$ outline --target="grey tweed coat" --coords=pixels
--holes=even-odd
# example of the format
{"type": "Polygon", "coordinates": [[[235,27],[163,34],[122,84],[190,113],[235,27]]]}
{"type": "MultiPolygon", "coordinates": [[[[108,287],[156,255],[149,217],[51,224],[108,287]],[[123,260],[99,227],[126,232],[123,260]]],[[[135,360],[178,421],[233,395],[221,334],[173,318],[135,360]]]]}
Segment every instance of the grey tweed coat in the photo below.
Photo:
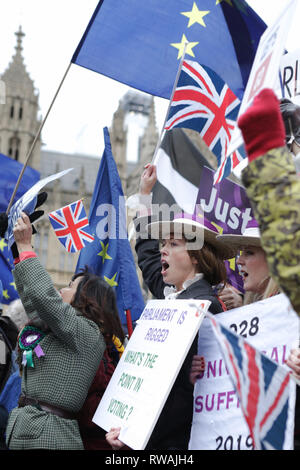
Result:
{"type": "MultiPolygon", "coordinates": [[[[31,318],[38,316],[47,323],[51,331],[41,340],[40,344],[45,355],[39,358],[33,352],[34,368],[28,366],[23,367],[22,382],[22,392],[28,396],[73,412],[77,412],[81,409],[105,349],[105,341],[96,324],[84,317],[70,305],[63,302],[61,297],[54,287],[51,279],[37,258],[29,258],[16,265],[14,272],[14,276],[17,289],[27,314],[31,318]]],[[[40,410],[33,406],[28,406],[21,408],[16,408],[11,412],[6,432],[7,443],[10,449],[43,449],[82,450],[83,446],[76,420],[64,419],[52,414],[40,410]]]]}

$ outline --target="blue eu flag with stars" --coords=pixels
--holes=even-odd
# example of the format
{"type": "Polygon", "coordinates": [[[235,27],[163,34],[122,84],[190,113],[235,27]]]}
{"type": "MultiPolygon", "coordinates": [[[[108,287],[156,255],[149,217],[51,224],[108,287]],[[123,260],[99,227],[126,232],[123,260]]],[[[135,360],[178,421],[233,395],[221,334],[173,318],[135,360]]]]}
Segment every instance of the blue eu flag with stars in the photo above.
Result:
{"type": "Polygon", "coordinates": [[[2,303],[7,305],[11,303],[15,299],[19,298],[12,273],[13,265],[13,259],[11,251],[8,247],[7,241],[3,238],[0,238],[0,279],[2,283],[2,303]]]}
{"type": "MultiPolygon", "coordinates": [[[[0,154],[0,166],[1,170],[0,183],[0,212],[5,212],[8,206],[19,176],[24,165],[3,154],[0,154]]],[[[8,304],[19,297],[15,285],[12,273],[13,265],[13,258],[7,242],[4,238],[0,238],[0,279],[3,288],[2,293],[2,304],[8,304]]],[[[30,167],[27,167],[20,182],[15,198],[15,202],[18,199],[41,178],[39,172],[30,167]]]]}
{"type": "Polygon", "coordinates": [[[247,83],[260,37],[266,28],[265,24],[255,11],[243,0],[100,0],[81,40],[72,58],[72,62],[135,88],[156,96],[170,99],[178,68],[186,44],[185,59],[195,61],[214,70],[228,85],[237,97],[241,100],[247,83]]]}
{"type": "Polygon", "coordinates": [[[76,273],[87,265],[96,274],[100,276],[111,286],[116,290],[117,301],[120,318],[123,325],[127,323],[126,311],[130,310],[131,318],[133,322],[139,318],[144,308],[144,303],[137,275],[133,256],[127,234],[126,221],[125,202],[120,179],[112,153],[108,129],[104,127],[104,134],[105,148],[101,161],[95,185],[89,213],[89,224],[91,232],[95,238],[94,242],[90,243],[81,250],[76,269],[76,273]]]}

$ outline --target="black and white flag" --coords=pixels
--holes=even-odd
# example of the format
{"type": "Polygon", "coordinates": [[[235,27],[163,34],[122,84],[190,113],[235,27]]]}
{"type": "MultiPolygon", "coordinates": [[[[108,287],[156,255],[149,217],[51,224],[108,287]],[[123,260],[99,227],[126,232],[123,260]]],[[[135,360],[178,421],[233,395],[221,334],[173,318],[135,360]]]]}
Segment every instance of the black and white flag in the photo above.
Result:
{"type": "Polygon", "coordinates": [[[188,213],[193,214],[197,198],[203,165],[210,168],[212,168],[206,159],[196,147],[191,140],[182,129],[177,128],[169,131],[166,131],[156,157],[157,175],[158,180],[153,189],[153,204],[166,204],[169,206],[178,206],[178,213],[182,210],[188,213]]]}

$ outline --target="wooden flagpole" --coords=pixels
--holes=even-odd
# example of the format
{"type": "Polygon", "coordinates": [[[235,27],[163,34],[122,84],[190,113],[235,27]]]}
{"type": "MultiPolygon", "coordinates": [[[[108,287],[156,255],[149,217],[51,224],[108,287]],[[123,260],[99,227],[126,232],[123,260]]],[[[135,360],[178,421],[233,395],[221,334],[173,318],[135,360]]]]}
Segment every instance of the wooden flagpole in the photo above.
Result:
{"type": "Polygon", "coordinates": [[[186,51],[187,43],[185,43],[182,57],[180,62],[175,80],[170,98],[168,107],[163,125],[160,134],[156,147],[151,163],[155,165],[157,161],[157,153],[160,147],[165,127],[168,117],[172,102],[174,95],[178,82],[182,67],[186,51]]]}
{"type": "Polygon", "coordinates": [[[21,180],[33,151],[37,141],[40,136],[42,130],[46,121],[55,101],[62,86],[70,69],[71,65],[71,63],[70,63],[67,68],[60,83],[54,96],[47,112],[43,120],[40,125],[36,135],[28,152],[22,169],[19,176],[17,181],[12,195],[8,206],[6,212],[6,214],[8,214],[11,208],[14,199],[21,180]]]}

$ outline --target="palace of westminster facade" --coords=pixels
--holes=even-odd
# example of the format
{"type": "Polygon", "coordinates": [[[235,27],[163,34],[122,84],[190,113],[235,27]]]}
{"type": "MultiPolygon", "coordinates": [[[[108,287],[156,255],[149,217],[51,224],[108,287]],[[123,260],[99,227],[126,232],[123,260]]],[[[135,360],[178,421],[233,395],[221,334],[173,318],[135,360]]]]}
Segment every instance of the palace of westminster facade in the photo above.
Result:
{"type": "MultiPolygon", "coordinates": [[[[99,160],[87,155],[60,153],[56,151],[44,150],[41,138],[39,138],[35,146],[28,165],[39,171],[42,179],[70,167],[74,170],[62,178],[47,185],[45,189],[49,196],[43,207],[45,214],[36,225],[38,233],[34,235],[34,248],[58,288],[67,284],[75,270],[78,254],[67,253],[56,237],[50,225],[47,215],[50,211],[55,210],[83,197],[85,208],[88,213],[95,181],[99,166],[99,160]]],[[[121,99],[112,119],[112,124],[109,130],[113,154],[117,165],[125,196],[129,196],[137,192],[143,166],[152,159],[159,135],[156,127],[154,101],[152,96],[131,90],[121,99]],[[139,139],[138,163],[127,162],[126,157],[127,132],[125,120],[128,113],[139,115],[143,115],[146,123],[143,136],[139,139]]],[[[20,27],[19,31],[15,33],[17,38],[15,52],[7,68],[0,76],[1,82],[5,84],[5,98],[0,106],[0,153],[8,156],[23,163],[41,124],[38,114],[39,108],[38,93],[24,63],[24,58],[22,52],[22,39],[24,35],[20,27]]],[[[215,158],[204,145],[199,135],[192,131],[185,131],[213,167],[217,166],[215,158]]],[[[141,280],[140,272],[138,268],[138,275],[141,280]]]]}

